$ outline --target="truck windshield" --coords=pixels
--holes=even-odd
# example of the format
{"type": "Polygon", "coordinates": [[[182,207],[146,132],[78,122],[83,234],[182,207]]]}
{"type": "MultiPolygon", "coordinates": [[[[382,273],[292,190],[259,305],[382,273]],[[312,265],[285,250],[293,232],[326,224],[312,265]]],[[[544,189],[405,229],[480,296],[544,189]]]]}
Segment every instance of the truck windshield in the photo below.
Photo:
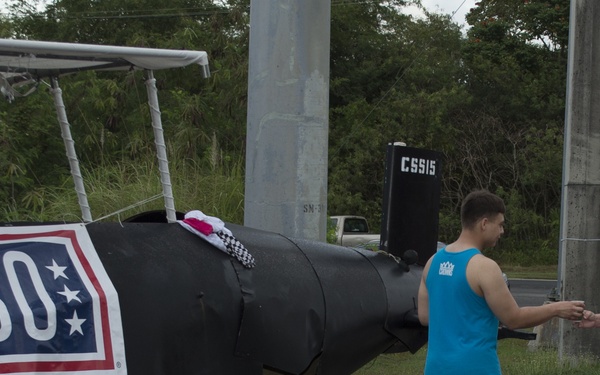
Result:
{"type": "Polygon", "coordinates": [[[368,232],[368,228],[366,222],[362,219],[358,218],[354,219],[353,218],[349,218],[345,220],[344,225],[344,232],[368,232]]]}

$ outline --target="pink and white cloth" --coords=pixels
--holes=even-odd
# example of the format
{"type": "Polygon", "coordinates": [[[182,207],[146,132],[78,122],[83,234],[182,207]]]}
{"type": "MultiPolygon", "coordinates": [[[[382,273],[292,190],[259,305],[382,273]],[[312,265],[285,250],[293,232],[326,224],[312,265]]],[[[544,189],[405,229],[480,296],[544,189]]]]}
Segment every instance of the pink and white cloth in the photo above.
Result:
{"type": "Polygon", "coordinates": [[[220,219],[216,217],[206,215],[198,210],[194,210],[185,214],[184,219],[177,222],[186,229],[202,238],[222,251],[234,257],[239,261],[247,268],[252,268],[256,265],[253,257],[244,246],[235,238],[230,230],[226,228],[224,222],[220,219]]]}

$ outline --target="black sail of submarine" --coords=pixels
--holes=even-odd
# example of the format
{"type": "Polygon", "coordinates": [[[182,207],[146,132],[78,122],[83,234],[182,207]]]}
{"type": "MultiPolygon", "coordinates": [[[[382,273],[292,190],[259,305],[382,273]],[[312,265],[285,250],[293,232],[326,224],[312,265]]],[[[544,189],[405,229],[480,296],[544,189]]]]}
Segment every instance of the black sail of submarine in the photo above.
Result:
{"type": "Polygon", "coordinates": [[[230,224],[226,225],[255,258],[257,267],[248,269],[233,258],[176,224],[127,222],[121,223],[93,223],[86,226],[98,254],[119,295],[128,371],[132,375],[241,374],[350,374],[387,350],[416,352],[426,341],[427,331],[417,323],[416,300],[422,268],[416,265],[408,267],[385,255],[365,250],[345,248],[314,241],[291,239],[281,235],[230,224]]]}

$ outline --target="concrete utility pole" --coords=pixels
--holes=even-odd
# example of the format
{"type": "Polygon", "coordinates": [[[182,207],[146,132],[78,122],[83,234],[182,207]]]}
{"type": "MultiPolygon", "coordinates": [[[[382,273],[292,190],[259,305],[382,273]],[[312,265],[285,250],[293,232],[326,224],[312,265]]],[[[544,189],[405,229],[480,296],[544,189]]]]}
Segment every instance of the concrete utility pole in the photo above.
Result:
{"type": "Polygon", "coordinates": [[[244,225],[279,233],[292,237],[320,240],[325,240],[327,222],[327,168],[329,83],[330,16],[331,0],[251,0],[248,93],[245,198],[244,225]]]}
{"type": "MultiPolygon", "coordinates": [[[[596,0],[571,0],[568,73],[562,197],[559,272],[559,289],[563,300],[585,300],[587,308],[600,313],[600,229],[600,2],[596,0]]],[[[561,320],[559,326],[559,355],[561,359],[576,362],[580,355],[590,354],[600,357],[600,330],[581,330],[572,328],[571,322],[561,320]]]]}

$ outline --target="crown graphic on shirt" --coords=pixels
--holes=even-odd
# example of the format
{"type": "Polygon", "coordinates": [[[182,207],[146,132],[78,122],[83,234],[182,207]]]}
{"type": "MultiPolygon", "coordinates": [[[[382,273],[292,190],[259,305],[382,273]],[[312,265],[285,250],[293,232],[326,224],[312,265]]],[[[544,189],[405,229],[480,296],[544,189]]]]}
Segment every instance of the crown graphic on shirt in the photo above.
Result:
{"type": "Polygon", "coordinates": [[[439,273],[439,275],[450,276],[452,276],[454,267],[454,264],[453,264],[448,261],[445,262],[440,264],[439,273]]]}

